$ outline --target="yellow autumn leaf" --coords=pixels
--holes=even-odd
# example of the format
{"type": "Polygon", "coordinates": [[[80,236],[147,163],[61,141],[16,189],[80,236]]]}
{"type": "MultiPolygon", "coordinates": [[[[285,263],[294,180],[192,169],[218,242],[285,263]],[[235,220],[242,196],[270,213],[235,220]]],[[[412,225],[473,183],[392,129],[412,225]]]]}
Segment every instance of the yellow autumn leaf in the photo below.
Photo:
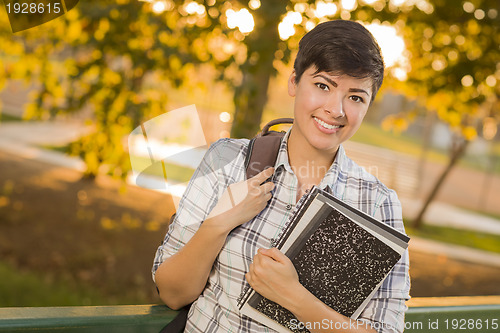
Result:
{"type": "Polygon", "coordinates": [[[68,20],[73,21],[77,20],[79,17],[79,12],[76,7],[75,9],[69,11],[65,13],[64,17],[68,20]]]}
{"type": "Polygon", "coordinates": [[[108,68],[104,70],[103,77],[103,82],[110,85],[116,85],[120,83],[121,81],[121,76],[117,73],[108,68]]]}
{"type": "Polygon", "coordinates": [[[451,126],[459,126],[462,120],[460,114],[456,112],[449,112],[446,120],[451,126]]]}
{"type": "Polygon", "coordinates": [[[23,117],[24,118],[29,119],[33,118],[36,114],[37,112],[37,108],[36,104],[32,103],[30,103],[25,107],[25,111],[23,117]]]}
{"type": "Polygon", "coordinates": [[[163,31],[159,33],[158,38],[159,39],[161,43],[168,45],[169,39],[169,34],[164,31],[163,31]]]}
{"type": "Polygon", "coordinates": [[[93,50],[92,54],[92,58],[96,60],[100,59],[101,57],[102,59],[102,52],[100,50],[96,49],[94,50],[93,50]]]}
{"type": "Polygon", "coordinates": [[[150,221],[145,225],[145,229],[149,231],[158,231],[160,228],[160,223],[157,223],[159,222],[152,220],[154,221],[150,221]]]}
{"type": "Polygon", "coordinates": [[[471,126],[467,126],[462,129],[462,133],[465,139],[469,141],[470,141],[474,140],[477,136],[477,132],[475,128],[471,126]]]}
{"type": "Polygon", "coordinates": [[[104,33],[108,32],[110,28],[110,23],[108,19],[106,18],[101,18],[100,22],[99,20],[99,25],[98,30],[100,30],[104,33]]]}
{"type": "Polygon", "coordinates": [[[394,128],[395,132],[399,134],[400,133],[404,131],[408,128],[408,122],[405,118],[401,117],[397,117],[394,122],[394,128]]]}
{"type": "Polygon", "coordinates": [[[66,35],[65,37],[68,42],[73,42],[79,39],[82,32],[81,29],[81,23],[77,21],[75,21],[70,23],[66,31],[66,35]]]}
{"type": "Polygon", "coordinates": [[[99,165],[97,153],[93,150],[87,150],[84,158],[85,160],[86,165],[88,169],[89,170],[94,171],[92,170],[97,170],[99,165]]]}
{"type": "Polygon", "coordinates": [[[102,217],[100,222],[103,229],[109,230],[116,229],[117,225],[116,222],[111,219],[107,217],[102,217]]]}
{"type": "Polygon", "coordinates": [[[175,56],[171,56],[169,59],[171,70],[176,71],[180,70],[182,66],[182,63],[179,58],[175,56]]]}

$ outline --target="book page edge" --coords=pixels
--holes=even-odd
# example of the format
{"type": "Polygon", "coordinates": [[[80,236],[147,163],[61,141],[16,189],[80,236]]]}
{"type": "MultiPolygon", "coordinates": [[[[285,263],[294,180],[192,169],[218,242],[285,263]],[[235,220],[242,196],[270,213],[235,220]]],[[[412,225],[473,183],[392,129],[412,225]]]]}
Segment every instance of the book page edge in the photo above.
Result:
{"type": "Polygon", "coordinates": [[[252,307],[247,303],[245,303],[241,309],[240,312],[246,316],[264,325],[281,333],[293,333],[292,331],[281,325],[260,312],[252,307]]]}

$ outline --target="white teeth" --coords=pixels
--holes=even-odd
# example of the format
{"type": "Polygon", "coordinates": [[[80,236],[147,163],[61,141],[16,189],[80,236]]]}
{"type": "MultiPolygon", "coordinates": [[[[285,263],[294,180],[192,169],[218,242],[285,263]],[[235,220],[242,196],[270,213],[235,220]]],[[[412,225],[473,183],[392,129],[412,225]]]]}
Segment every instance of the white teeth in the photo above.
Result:
{"type": "Polygon", "coordinates": [[[342,127],[339,125],[330,125],[319,119],[315,117],[313,117],[315,121],[325,128],[328,129],[334,129],[342,127]]]}

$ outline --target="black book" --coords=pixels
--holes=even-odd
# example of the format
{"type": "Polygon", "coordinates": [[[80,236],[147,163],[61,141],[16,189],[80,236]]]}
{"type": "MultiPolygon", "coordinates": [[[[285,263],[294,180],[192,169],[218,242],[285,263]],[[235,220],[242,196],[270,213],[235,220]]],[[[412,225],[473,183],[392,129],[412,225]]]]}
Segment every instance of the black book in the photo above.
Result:
{"type": "MultiPolygon", "coordinates": [[[[289,257],[297,270],[300,283],[324,303],[336,311],[354,320],[358,317],[390,271],[399,260],[408,246],[409,237],[391,227],[348,205],[327,192],[314,187],[302,203],[279,238],[275,246],[289,257]]],[[[239,306],[241,313],[279,332],[307,332],[309,330],[296,328],[298,321],[290,311],[263,297],[250,288],[242,295],[239,306]]]]}

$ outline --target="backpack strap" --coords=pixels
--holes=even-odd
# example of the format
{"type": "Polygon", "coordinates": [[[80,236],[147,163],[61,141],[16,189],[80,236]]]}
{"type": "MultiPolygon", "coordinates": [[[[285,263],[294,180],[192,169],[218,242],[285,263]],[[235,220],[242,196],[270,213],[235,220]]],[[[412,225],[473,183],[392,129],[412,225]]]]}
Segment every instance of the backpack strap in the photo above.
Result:
{"type": "Polygon", "coordinates": [[[190,308],[191,304],[193,303],[190,303],[179,310],[175,318],[169,322],[166,326],[163,327],[159,333],[180,333],[184,332],[190,308]]]}
{"type": "Polygon", "coordinates": [[[245,167],[247,179],[251,178],[268,167],[274,166],[276,161],[280,146],[285,133],[286,132],[271,131],[268,129],[272,126],[278,124],[286,123],[293,124],[293,118],[280,118],[271,121],[265,125],[262,131],[254,138],[250,140],[247,153],[245,160],[245,167]]]}
{"type": "Polygon", "coordinates": [[[273,131],[269,131],[269,128],[275,125],[280,124],[293,124],[293,118],[280,118],[272,120],[265,125],[262,130],[257,136],[257,137],[262,136],[273,135],[273,133],[277,133],[278,134],[282,137],[284,136],[285,132],[281,131],[282,132],[273,131]]]}

